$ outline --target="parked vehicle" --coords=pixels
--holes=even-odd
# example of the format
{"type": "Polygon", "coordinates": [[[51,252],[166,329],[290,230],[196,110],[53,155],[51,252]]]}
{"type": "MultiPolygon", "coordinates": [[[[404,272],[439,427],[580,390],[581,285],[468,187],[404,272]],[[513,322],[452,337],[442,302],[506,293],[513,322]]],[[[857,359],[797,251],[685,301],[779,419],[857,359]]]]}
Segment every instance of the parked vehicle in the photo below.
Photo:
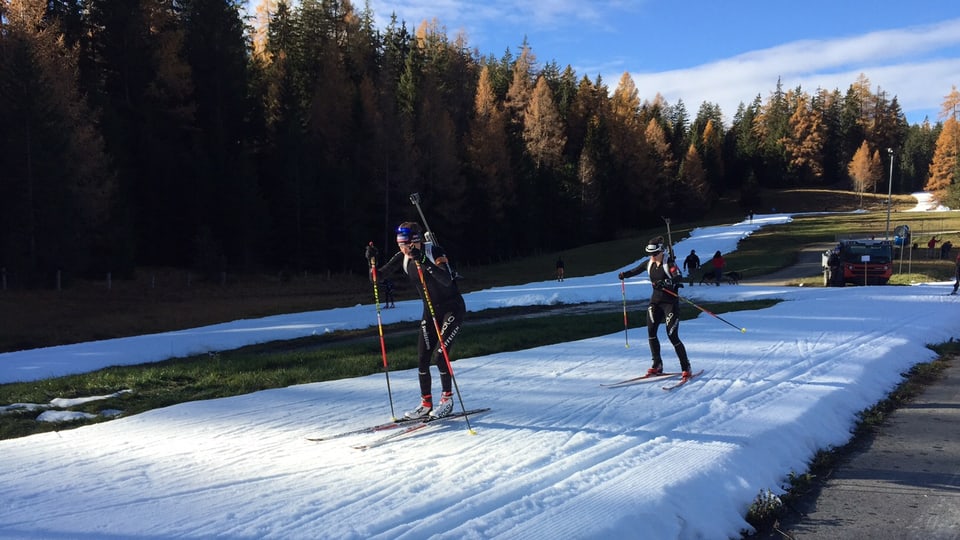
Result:
{"type": "Polygon", "coordinates": [[[824,287],[837,286],[841,287],[847,284],[862,285],[886,285],[893,273],[893,243],[888,240],[851,239],[840,241],[834,249],[826,251],[822,256],[822,263],[824,274],[824,287]]]}
{"type": "Polygon", "coordinates": [[[902,224],[904,225],[898,225],[894,230],[894,245],[902,248],[910,245],[912,239],[909,225],[902,224]]]}

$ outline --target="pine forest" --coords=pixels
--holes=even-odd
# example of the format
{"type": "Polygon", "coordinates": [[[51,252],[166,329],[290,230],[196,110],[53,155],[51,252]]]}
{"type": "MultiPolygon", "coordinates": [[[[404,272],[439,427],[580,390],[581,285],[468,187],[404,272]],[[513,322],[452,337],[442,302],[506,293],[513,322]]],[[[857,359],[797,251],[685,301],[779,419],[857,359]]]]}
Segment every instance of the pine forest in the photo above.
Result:
{"type": "Polygon", "coordinates": [[[431,226],[460,261],[480,263],[611,239],[661,222],[661,215],[689,221],[707,213],[721,195],[738,200],[744,212],[762,210],[762,189],[821,187],[886,193],[891,160],[893,194],[929,189],[942,202],[960,208],[960,91],[945,88],[940,118],[909,126],[893,89],[874,88],[865,73],[844,89],[783,88],[777,80],[731,112],[712,104],[667,103],[654,89],[637,88],[626,72],[616,82],[582,75],[554,60],[540,61],[526,39],[498,56],[471,48],[463,35],[450,35],[439,20],[409,23],[393,17],[385,28],[376,28],[372,11],[347,0],[266,0],[249,14],[234,0],[0,0],[0,264],[11,287],[47,287],[54,271],[70,276],[131,275],[141,266],[193,268],[202,275],[270,270],[356,273],[367,242],[390,247],[395,224],[418,217],[408,195],[419,192],[431,226]]]}

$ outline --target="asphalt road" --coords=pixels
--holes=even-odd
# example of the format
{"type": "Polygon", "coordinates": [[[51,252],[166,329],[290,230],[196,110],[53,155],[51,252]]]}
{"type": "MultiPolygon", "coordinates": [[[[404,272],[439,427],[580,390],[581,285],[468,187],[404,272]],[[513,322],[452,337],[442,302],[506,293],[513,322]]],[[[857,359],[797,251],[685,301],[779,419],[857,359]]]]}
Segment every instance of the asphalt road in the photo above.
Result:
{"type": "Polygon", "coordinates": [[[793,284],[797,279],[823,275],[822,264],[822,254],[828,249],[836,245],[835,243],[809,244],[800,250],[797,263],[790,267],[765,275],[757,277],[745,277],[740,284],[749,285],[765,285],[772,286],[793,284]]]}
{"type": "Polygon", "coordinates": [[[953,357],[941,380],[925,389],[922,395],[893,413],[871,439],[845,457],[818,491],[803,499],[785,519],[777,531],[762,537],[771,539],[824,540],[872,539],[879,540],[937,540],[960,539],[960,358],[953,357]]]}

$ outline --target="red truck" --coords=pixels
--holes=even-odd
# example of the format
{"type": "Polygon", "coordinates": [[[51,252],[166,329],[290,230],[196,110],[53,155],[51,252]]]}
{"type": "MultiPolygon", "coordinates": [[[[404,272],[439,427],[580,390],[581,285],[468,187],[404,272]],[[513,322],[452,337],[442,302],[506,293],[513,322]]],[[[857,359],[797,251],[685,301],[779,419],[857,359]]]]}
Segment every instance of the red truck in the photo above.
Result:
{"type": "Polygon", "coordinates": [[[851,240],[841,240],[835,248],[824,253],[822,257],[822,262],[824,274],[824,286],[844,286],[848,283],[858,285],[886,285],[893,273],[893,246],[890,240],[881,240],[853,239],[851,240]]]}

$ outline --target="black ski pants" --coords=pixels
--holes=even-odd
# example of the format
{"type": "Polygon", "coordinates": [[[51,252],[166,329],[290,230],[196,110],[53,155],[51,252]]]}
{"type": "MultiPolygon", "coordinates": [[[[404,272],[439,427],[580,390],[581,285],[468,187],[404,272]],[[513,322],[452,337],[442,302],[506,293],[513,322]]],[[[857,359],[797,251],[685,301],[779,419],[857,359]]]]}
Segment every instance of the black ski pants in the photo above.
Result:
{"type": "Polygon", "coordinates": [[[690,371],[690,365],[685,348],[679,337],[679,302],[664,301],[649,304],[647,311],[647,324],[649,344],[652,356],[653,368],[662,368],[661,346],[657,335],[660,324],[665,324],[668,338],[673,345],[679,359],[682,371],[690,371]]]}
{"type": "MultiPolygon", "coordinates": [[[[438,339],[436,328],[429,310],[425,309],[420,324],[420,335],[418,341],[418,371],[421,396],[429,396],[432,392],[432,379],[430,369],[431,363],[436,363],[440,376],[442,392],[452,392],[452,381],[446,359],[443,354],[443,350],[438,339]]],[[[465,316],[466,309],[462,298],[447,305],[436,306],[437,319],[444,346],[449,354],[455,339],[459,333],[465,316]]]]}

